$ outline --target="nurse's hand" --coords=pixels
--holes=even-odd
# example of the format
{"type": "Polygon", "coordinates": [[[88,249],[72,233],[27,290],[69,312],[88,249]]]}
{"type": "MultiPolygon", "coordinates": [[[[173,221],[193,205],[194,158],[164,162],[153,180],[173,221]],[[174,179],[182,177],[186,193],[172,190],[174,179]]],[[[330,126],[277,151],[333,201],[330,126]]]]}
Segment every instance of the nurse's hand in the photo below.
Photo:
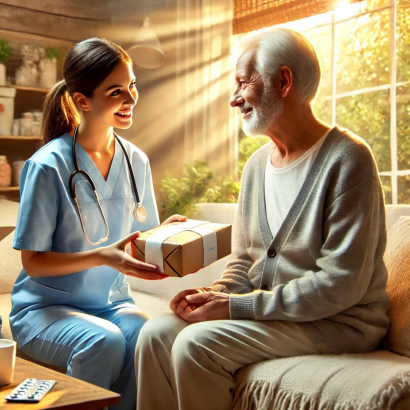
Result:
{"type": "Polygon", "coordinates": [[[175,222],[186,222],[187,218],[186,216],[178,215],[180,214],[175,214],[166,219],[165,221],[160,224],[163,225],[164,225],[175,222]]]}
{"type": "Polygon", "coordinates": [[[148,280],[157,280],[166,278],[168,276],[156,271],[157,267],[153,265],[140,261],[134,258],[126,252],[126,248],[129,243],[140,235],[140,232],[134,232],[123,239],[111,245],[104,247],[98,249],[100,258],[100,265],[106,265],[127,275],[148,280]]]}

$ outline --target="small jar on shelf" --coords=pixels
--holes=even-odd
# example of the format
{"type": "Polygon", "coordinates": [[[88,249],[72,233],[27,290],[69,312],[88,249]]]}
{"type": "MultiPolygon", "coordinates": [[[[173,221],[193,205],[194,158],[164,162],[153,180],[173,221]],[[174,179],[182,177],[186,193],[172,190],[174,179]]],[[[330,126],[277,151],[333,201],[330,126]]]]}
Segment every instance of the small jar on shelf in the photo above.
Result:
{"type": "Polygon", "coordinates": [[[32,124],[32,134],[30,135],[36,136],[40,136],[41,134],[41,127],[40,122],[37,121],[33,121],[32,124]]]}
{"type": "Polygon", "coordinates": [[[31,112],[26,112],[22,114],[22,117],[20,121],[20,135],[25,136],[31,136],[32,134],[32,128],[34,117],[33,113],[31,112]]]}
{"type": "Polygon", "coordinates": [[[7,156],[3,155],[0,155],[0,187],[10,187],[11,183],[11,178],[12,172],[11,167],[7,160],[7,156]]]}
{"type": "Polygon", "coordinates": [[[20,119],[13,119],[12,128],[12,136],[19,136],[20,134],[20,119]]]}

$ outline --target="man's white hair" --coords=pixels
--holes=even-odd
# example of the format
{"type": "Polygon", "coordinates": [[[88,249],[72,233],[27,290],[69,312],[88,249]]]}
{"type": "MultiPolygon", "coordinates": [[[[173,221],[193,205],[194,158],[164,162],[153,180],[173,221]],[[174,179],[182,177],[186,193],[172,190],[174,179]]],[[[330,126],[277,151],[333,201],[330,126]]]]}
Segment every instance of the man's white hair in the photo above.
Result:
{"type": "Polygon", "coordinates": [[[240,39],[234,46],[232,50],[232,54],[236,61],[245,50],[254,47],[258,50],[257,55],[256,68],[262,76],[265,83],[272,81],[279,71],[281,67],[288,66],[292,69],[294,76],[294,83],[298,91],[298,97],[301,102],[312,102],[316,95],[320,81],[321,73],[319,62],[315,51],[309,40],[303,35],[296,31],[284,28],[270,28],[252,32],[240,39]]]}

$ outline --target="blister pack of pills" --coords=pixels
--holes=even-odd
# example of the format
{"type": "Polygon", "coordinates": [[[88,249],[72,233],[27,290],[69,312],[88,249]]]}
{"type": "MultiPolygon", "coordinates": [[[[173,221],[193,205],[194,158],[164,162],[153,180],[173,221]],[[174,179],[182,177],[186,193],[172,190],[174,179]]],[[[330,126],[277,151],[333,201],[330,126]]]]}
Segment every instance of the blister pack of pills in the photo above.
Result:
{"type": "Polygon", "coordinates": [[[49,392],[56,382],[53,380],[40,380],[31,378],[27,378],[24,382],[21,383],[14,389],[12,393],[5,397],[8,402],[13,402],[34,403],[38,402],[49,392]]]}

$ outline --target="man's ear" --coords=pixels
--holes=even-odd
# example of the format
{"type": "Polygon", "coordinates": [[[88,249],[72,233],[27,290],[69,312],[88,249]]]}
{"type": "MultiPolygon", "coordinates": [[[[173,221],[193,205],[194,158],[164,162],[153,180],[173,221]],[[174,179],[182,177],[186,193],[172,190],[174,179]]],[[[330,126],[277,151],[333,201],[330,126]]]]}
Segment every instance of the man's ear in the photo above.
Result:
{"type": "Polygon", "coordinates": [[[284,97],[288,96],[288,95],[294,84],[294,77],[293,70],[288,66],[283,66],[279,71],[277,76],[279,84],[279,90],[280,96],[284,97]]]}
{"type": "Polygon", "coordinates": [[[90,109],[88,98],[83,95],[82,93],[77,92],[73,94],[72,98],[78,108],[83,111],[89,111],[90,109]]]}

